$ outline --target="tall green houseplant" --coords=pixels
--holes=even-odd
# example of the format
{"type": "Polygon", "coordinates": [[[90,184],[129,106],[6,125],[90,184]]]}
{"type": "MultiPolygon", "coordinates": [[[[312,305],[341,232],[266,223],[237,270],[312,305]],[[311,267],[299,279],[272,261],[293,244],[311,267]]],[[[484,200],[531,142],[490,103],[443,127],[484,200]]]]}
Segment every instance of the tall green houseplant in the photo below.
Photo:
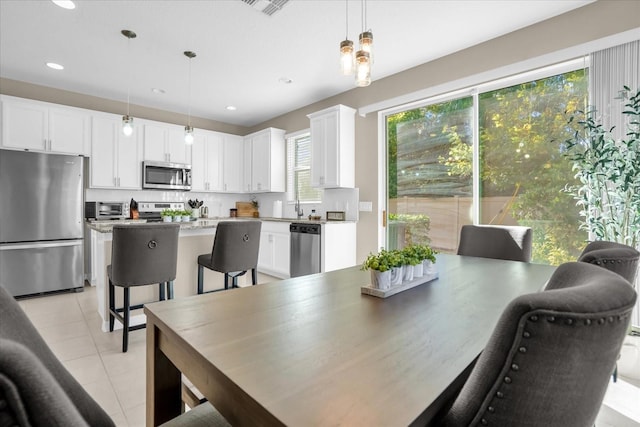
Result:
{"type": "Polygon", "coordinates": [[[577,201],[583,221],[579,227],[588,231],[597,240],[613,241],[635,247],[640,243],[640,90],[633,91],[625,85],[619,98],[624,105],[622,114],[627,117],[628,123],[625,136],[617,140],[612,136],[611,129],[607,130],[597,121],[595,109],[578,112],[570,118],[569,122],[576,120],[580,128],[571,139],[566,141],[566,155],[571,161],[580,185],[565,188],[577,201]]]}

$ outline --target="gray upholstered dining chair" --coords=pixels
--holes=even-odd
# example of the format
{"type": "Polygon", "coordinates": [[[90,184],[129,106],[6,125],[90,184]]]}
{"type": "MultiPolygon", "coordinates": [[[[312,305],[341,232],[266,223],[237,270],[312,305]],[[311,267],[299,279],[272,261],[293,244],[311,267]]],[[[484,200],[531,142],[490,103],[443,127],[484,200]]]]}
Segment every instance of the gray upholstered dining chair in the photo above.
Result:
{"type": "Polygon", "coordinates": [[[461,227],[460,236],[460,240],[457,253],[459,255],[530,262],[532,250],[532,231],[530,227],[515,226],[471,225],[465,225],[461,227]]]}
{"type": "Polygon", "coordinates": [[[469,377],[444,418],[443,426],[489,425],[494,426],[541,426],[552,427],[593,426],[608,385],[608,381],[623,342],[637,296],[635,292],[620,275],[580,261],[560,265],[550,279],[545,290],[539,293],[522,295],[511,302],[503,312],[486,347],[479,357],[469,377]]]}
{"type": "Polygon", "coordinates": [[[591,263],[615,272],[624,277],[630,284],[634,283],[637,273],[640,256],[640,252],[630,246],[616,242],[604,241],[593,241],[586,246],[577,261],[591,263]]]}
{"type": "Polygon", "coordinates": [[[212,252],[198,256],[197,260],[198,266],[198,277],[197,290],[198,294],[204,293],[204,286],[203,282],[204,268],[224,273],[224,290],[228,289],[228,280],[232,278],[232,288],[237,287],[237,278],[245,274],[248,270],[252,270],[252,285],[257,284],[257,267],[260,239],[261,221],[249,220],[240,220],[236,221],[222,221],[217,224],[212,252]]]}
{"type": "Polygon", "coordinates": [[[112,254],[111,265],[107,266],[109,301],[109,329],[112,333],[114,326],[114,320],[118,319],[123,325],[123,332],[122,351],[126,352],[128,348],[128,331],[144,328],[146,324],[130,326],[130,311],[142,308],[144,304],[130,305],[130,288],[143,285],[158,284],[159,294],[159,300],[165,300],[165,285],[169,299],[173,299],[173,282],[176,277],[179,224],[149,223],[144,224],[114,225],[113,230],[112,254]],[[124,291],[124,298],[123,307],[116,308],[115,286],[122,287],[124,291]]]}
{"type": "MultiPolygon", "coordinates": [[[[109,416],[72,376],[52,352],[17,302],[4,288],[0,285],[0,425],[43,427],[59,426],[72,427],[109,427],[115,425],[109,416]]],[[[227,421],[207,402],[165,424],[166,427],[198,426],[229,427],[227,421]]]]}
{"type": "MultiPolygon", "coordinates": [[[[582,252],[577,261],[584,262],[596,265],[619,274],[623,277],[633,286],[636,278],[640,256],[640,252],[630,246],[616,242],[604,241],[593,241],[588,244],[582,252]]],[[[617,383],[618,371],[617,363],[612,374],[613,381],[617,383]]]]}

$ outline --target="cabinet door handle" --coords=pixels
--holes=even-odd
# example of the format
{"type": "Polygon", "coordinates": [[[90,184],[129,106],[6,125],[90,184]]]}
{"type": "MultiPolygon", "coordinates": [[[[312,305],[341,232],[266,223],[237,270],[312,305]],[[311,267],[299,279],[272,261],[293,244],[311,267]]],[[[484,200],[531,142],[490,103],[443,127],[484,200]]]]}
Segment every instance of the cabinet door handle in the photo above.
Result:
{"type": "Polygon", "coordinates": [[[227,191],[227,185],[225,182],[224,187],[224,191],[227,191]]]}

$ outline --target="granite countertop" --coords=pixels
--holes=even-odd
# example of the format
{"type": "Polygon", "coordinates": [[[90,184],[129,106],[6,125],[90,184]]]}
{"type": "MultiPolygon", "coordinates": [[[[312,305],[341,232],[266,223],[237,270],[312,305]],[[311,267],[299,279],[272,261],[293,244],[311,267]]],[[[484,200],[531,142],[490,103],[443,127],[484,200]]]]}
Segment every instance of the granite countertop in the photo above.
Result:
{"type": "MultiPolygon", "coordinates": [[[[191,230],[211,228],[215,228],[220,221],[240,221],[257,219],[263,221],[285,222],[292,223],[326,224],[327,223],[353,223],[356,221],[338,221],[316,220],[309,220],[305,218],[298,219],[294,218],[283,218],[261,217],[257,218],[245,217],[229,218],[231,217],[216,217],[212,218],[201,218],[187,222],[180,222],[180,230],[191,230]]],[[[92,230],[102,233],[108,233],[112,232],[113,226],[123,224],[137,224],[146,223],[146,220],[123,219],[119,220],[86,221],[86,225],[92,230]]]]}

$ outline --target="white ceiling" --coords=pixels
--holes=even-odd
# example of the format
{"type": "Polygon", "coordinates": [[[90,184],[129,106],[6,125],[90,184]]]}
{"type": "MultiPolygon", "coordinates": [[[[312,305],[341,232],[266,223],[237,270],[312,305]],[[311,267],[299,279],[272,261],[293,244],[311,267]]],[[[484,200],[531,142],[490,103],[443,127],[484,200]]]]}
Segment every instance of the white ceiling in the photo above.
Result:
{"type": "MultiPolygon", "coordinates": [[[[65,10],[46,0],[0,0],[0,76],[113,100],[125,102],[130,87],[130,103],[185,114],[191,105],[191,115],[243,126],[252,126],[287,112],[354,88],[353,77],[341,76],[338,66],[338,45],[345,36],[345,0],[291,0],[276,14],[267,16],[239,0],[78,0],[74,10],[65,10]],[[188,97],[189,61],[183,54],[186,49],[197,53],[191,64],[192,99],[188,97]],[[44,65],[50,61],[65,65],[64,71],[54,71],[44,65]],[[129,41],[119,32],[124,29],[134,30],[138,37],[129,41]],[[165,94],[154,94],[151,88],[162,88],[165,94]],[[226,111],[226,105],[236,105],[237,111],[226,111]],[[281,78],[292,79],[292,84],[280,83],[281,78]]],[[[376,80],[588,4],[593,0],[505,0],[499,1],[367,0],[367,26],[374,34],[373,88],[376,80]]],[[[361,28],[361,0],[349,0],[349,39],[356,40],[361,28]]]]}

